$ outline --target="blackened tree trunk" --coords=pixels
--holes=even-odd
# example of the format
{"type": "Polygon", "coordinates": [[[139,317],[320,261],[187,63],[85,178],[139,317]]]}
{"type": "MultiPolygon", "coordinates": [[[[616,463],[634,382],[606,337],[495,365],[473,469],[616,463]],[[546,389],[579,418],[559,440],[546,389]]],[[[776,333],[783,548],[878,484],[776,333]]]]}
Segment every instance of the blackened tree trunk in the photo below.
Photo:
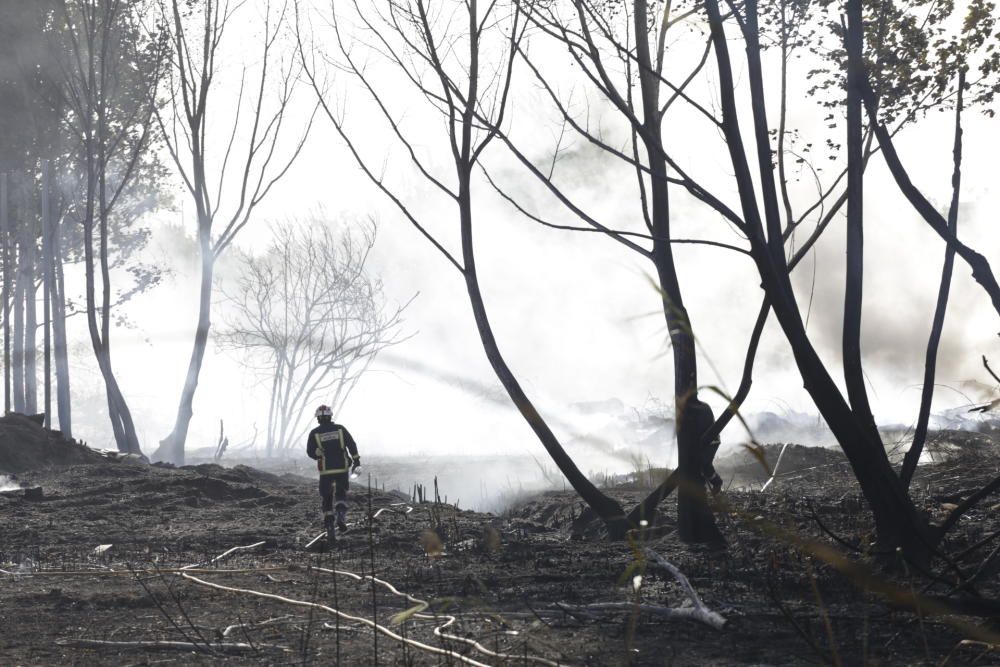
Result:
{"type": "Polygon", "coordinates": [[[678,480],[677,512],[679,537],[686,542],[708,542],[719,543],[723,541],[708,505],[703,472],[706,463],[701,441],[700,421],[688,418],[688,407],[698,400],[697,360],[693,327],[684,303],[671,245],[671,217],[665,153],[662,143],[662,120],[659,97],[661,83],[657,75],[649,41],[647,0],[635,0],[633,13],[638,75],[642,105],[642,127],[639,135],[644,145],[650,167],[650,221],[654,238],[652,256],[660,286],[662,307],[671,342],[674,370],[674,399],[678,456],[677,476],[678,480]]]}
{"type": "MultiPolygon", "coordinates": [[[[805,388],[844,451],[874,516],[879,545],[888,552],[900,547],[907,557],[924,562],[929,555],[926,524],[920,520],[913,505],[889,461],[885,450],[844,399],[807,335],[790,282],[787,265],[783,253],[779,257],[768,245],[738,121],[735,99],[735,85],[723,23],[717,0],[705,0],[719,72],[723,131],[726,138],[745,220],[748,226],[751,254],[776,317],[790,345],[805,388]]],[[[744,32],[748,42],[749,73],[752,80],[759,77],[759,67],[753,67],[754,60],[759,66],[759,48],[754,48],[755,27],[744,32]]],[[[770,171],[763,171],[761,177],[767,195],[770,171]]],[[[761,101],[755,103],[755,117],[759,119],[761,101]]],[[[764,196],[767,212],[771,209],[769,196],[764,196]]],[[[752,82],[750,87],[761,89],[761,82],[752,82]]],[[[769,144],[765,142],[757,151],[767,151],[769,144]]]]}
{"type": "Polygon", "coordinates": [[[847,27],[846,38],[847,60],[846,110],[847,116],[847,208],[846,273],[842,343],[842,352],[846,387],[851,406],[873,440],[881,441],[870,405],[865,384],[861,352],[861,333],[863,294],[863,177],[864,173],[861,84],[864,76],[862,11],[860,0],[846,0],[847,27]]]}
{"type": "MultiPolygon", "coordinates": [[[[927,436],[929,420],[935,385],[936,365],[939,344],[942,334],[949,296],[956,250],[949,244],[946,249],[937,299],[925,357],[925,368],[920,406],[913,441],[905,456],[900,475],[903,484],[908,488],[920,458],[927,436]]],[[[965,79],[965,71],[959,72],[953,153],[952,197],[949,210],[948,227],[951,234],[957,236],[962,154],[962,132],[961,119],[965,79]]]]}

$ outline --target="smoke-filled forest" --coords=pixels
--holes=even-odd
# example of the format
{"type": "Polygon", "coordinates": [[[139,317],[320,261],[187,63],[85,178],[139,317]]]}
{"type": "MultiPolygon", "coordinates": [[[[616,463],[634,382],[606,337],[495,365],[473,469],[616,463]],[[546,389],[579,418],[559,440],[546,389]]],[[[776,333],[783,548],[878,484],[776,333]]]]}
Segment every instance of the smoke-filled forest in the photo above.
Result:
{"type": "Polygon", "coordinates": [[[0,420],[0,663],[12,665],[1000,665],[1000,242],[995,157],[1000,148],[1000,9],[989,0],[0,0],[0,303],[4,412],[0,420]]]}

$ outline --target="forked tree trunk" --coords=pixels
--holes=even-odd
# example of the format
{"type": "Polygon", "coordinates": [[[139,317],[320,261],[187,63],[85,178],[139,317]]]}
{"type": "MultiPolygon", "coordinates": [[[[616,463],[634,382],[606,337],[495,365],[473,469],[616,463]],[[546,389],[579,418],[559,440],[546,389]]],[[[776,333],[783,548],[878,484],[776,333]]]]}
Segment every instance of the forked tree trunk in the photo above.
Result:
{"type": "Polygon", "coordinates": [[[861,489],[873,513],[879,547],[886,554],[900,547],[906,556],[923,563],[930,553],[927,525],[919,516],[903,485],[893,469],[881,442],[872,440],[868,430],[844,399],[807,336],[796,304],[769,274],[772,268],[758,264],[769,296],[774,304],[775,314],[790,345],[805,388],[846,455],[861,489]]]}
{"type": "MultiPolygon", "coordinates": [[[[756,200],[756,193],[739,127],[735,101],[735,85],[723,23],[717,0],[705,0],[704,4],[709,18],[720,78],[721,104],[723,115],[722,128],[727,141],[751,246],[751,253],[776,317],[790,345],[805,388],[842,448],[874,516],[879,546],[890,553],[899,547],[911,560],[926,561],[930,552],[927,526],[917,515],[915,508],[894,471],[880,442],[872,440],[871,434],[845,400],[807,336],[792,288],[782,248],[769,246],[756,200]]],[[[748,44],[749,60],[759,62],[759,54],[748,44]]],[[[776,198],[765,196],[765,204],[776,211],[776,198]]],[[[762,166],[762,181],[774,177],[762,166]]],[[[751,71],[751,79],[760,75],[751,71]]],[[[755,109],[755,117],[763,110],[755,109]]]]}
{"type": "Polygon", "coordinates": [[[123,453],[142,454],[128,408],[113,373],[110,354],[106,341],[101,336],[97,320],[97,311],[95,295],[95,272],[93,246],[93,223],[85,220],[84,227],[86,289],[87,293],[87,313],[88,329],[100,372],[104,381],[109,417],[118,450],[123,453]]]}

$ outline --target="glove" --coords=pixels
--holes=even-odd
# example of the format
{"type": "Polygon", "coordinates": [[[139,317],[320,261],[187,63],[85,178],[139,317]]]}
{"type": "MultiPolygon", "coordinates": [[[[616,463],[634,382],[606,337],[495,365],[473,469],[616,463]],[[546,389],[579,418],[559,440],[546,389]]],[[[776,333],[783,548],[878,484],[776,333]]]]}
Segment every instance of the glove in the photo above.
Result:
{"type": "Polygon", "coordinates": [[[355,457],[354,461],[352,466],[350,475],[355,478],[361,475],[361,466],[360,457],[355,457]]]}

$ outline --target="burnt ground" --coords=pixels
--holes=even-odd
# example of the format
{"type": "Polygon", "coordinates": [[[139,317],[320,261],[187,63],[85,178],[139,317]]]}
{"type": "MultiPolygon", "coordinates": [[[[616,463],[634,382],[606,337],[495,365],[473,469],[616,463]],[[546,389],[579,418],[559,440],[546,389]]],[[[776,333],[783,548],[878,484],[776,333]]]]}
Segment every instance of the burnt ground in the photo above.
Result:
{"type": "MultiPolygon", "coordinates": [[[[730,548],[719,553],[681,544],[672,534],[673,501],[663,502],[665,530],[627,543],[605,542],[596,527],[581,520],[583,506],[569,492],[545,492],[502,515],[478,513],[355,484],[351,499],[352,529],[332,552],[316,553],[304,548],[320,528],[314,479],[212,465],[177,468],[85,455],[86,462],[57,467],[34,467],[16,474],[16,483],[43,490],[29,499],[18,491],[0,495],[0,663],[6,665],[282,665],[460,665],[460,656],[488,665],[566,664],[581,665],[1000,664],[1000,651],[969,641],[1000,635],[997,618],[960,614],[927,600],[952,589],[956,575],[938,560],[933,569],[944,573],[936,583],[909,568],[887,571],[867,554],[871,523],[842,456],[837,451],[788,447],[776,480],[761,494],[767,475],[757,458],[744,451],[719,462],[728,485],[718,517],[730,548]],[[579,609],[586,604],[635,600],[633,578],[638,547],[650,547],[683,570],[706,605],[727,620],[719,631],[693,621],[619,611],[600,613],[579,609]],[[456,655],[435,654],[374,631],[357,618],[373,619],[398,635],[456,655]],[[430,607],[399,622],[391,617],[415,606],[413,599],[426,600],[430,607]],[[917,613],[904,598],[922,590],[926,606],[917,613]],[[411,600],[363,578],[373,572],[411,600]],[[476,650],[455,637],[475,640],[504,659],[476,650]],[[351,616],[342,618],[295,602],[319,604],[351,616]],[[78,640],[130,643],[82,647],[78,640]],[[212,561],[233,547],[261,544],[212,561]],[[177,568],[198,564],[185,578],[177,568]],[[222,591],[206,584],[226,585],[241,592],[222,591]]],[[[937,518],[999,472],[998,444],[982,435],[945,433],[936,436],[939,461],[922,467],[913,488],[921,506],[937,518]]],[[[944,547],[954,556],[1000,528],[1000,496],[991,496],[965,518],[944,547]]],[[[648,570],[640,588],[642,603],[681,607],[685,597],[673,578],[648,570]]],[[[980,570],[975,587],[984,599],[1000,599],[996,558],[980,570]]],[[[995,540],[962,556],[954,565],[970,577],[996,546],[995,540]]],[[[627,504],[639,499],[645,490],[626,483],[612,492],[627,504]]],[[[54,436],[28,430],[21,434],[25,448],[54,436]]],[[[763,454],[772,465],[780,448],[769,445],[763,454]]],[[[4,470],[4,435],[0,432],[0,472],[4,470]]]]}

